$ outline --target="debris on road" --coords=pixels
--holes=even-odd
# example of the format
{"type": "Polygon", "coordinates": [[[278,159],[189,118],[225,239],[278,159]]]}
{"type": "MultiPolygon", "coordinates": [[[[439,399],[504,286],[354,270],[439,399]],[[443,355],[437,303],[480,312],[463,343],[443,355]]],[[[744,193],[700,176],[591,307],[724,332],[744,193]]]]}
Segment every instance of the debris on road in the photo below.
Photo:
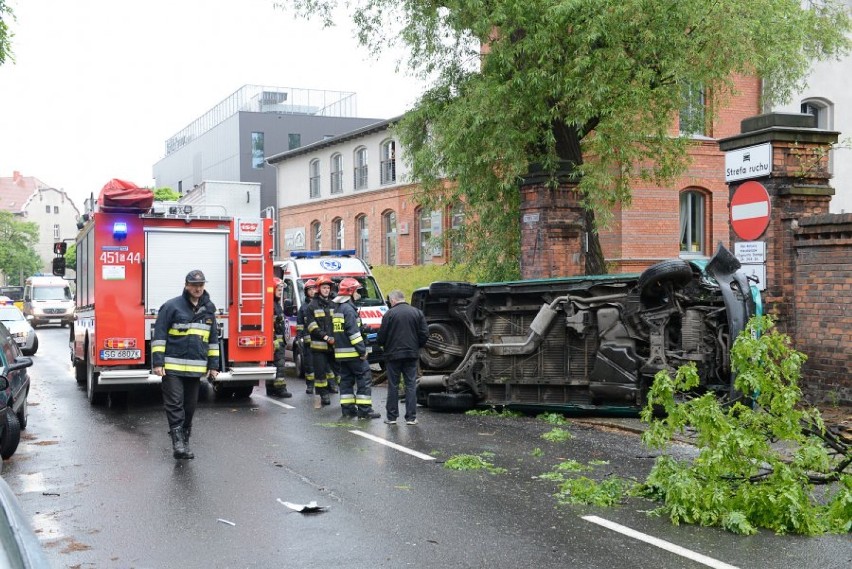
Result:
{"type": "Polygon", "coordinates": [[[312,501],[307,504],[296,504],[284,501],[283,502],[280,498],[276,500],[283,505],[295,511],[307,514],[325,512],[328,508],[325,506],[319,506],[316,501],[312,501]]]}
{"type": "Polygon", "coordinates": [[[216,520],[218,522],[232,526],[233,526],[237,525],[233,522],[223,519],[220,518],[216,520]]]}

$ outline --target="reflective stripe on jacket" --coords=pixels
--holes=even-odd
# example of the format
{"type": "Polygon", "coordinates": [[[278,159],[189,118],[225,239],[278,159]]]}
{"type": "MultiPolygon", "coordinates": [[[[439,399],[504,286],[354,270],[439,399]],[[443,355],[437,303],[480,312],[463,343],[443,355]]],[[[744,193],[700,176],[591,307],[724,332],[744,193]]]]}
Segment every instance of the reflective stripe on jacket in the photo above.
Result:
{"type": "Polygon", "coordinates": [[[361,321],[357,310],[350,299],[345,302],[338,304],[333,316],[333,325],[335,342],[334,349],[336,359],[353,359],[363,357],[367,352],[366,343],[361,332],[361,321]]]}
{"type": "Polygon", "coordinates": [[[163,304],[158,313],[151,345],[152,367],[163,367],[168,374],[189,377],[200,377],[206,374],[209,369],[219,370],[219,347],[218,328],[215,315],[215,307],[205,290],[196,307],[192,305],[188,292],[184,291],[182,295],[174,298],[163,304]]]}

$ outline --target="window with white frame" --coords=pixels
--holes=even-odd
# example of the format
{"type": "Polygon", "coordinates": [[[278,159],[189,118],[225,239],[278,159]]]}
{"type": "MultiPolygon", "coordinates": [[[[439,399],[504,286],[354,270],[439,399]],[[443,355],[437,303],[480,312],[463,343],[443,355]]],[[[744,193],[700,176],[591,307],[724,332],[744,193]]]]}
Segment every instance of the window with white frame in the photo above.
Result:
{"type": "Polygon", "coordinates": [[[706,108],[705,91],[703,85],[695,83],[691,83],[683,86],[682,91],[683,106],[680,110],[679,117],[679,133],[683,136],[700,136],[706,134],[706,124],[705,126],[706,108]]]}
{"type": "Polygon", "coordinates": [[[385,247],[384,263],[390,266],[395,266],[397,262],[397,218],[394,211],[389,211],[383,214],[383,224],[385,236],[385,247]]]}
{"type": "Polygon", "coordinates": [[[369,262],[369,232],[367,216],[362,214],[357,216],[355,221],[356,229],[356,249],[357,255],[365,261],[369,262]]]}
{"type": "Polygon", "coordinates": [[[61,240],[60,224],[54,224],[53,229],[54,236],[54,240],[57,241],[61,240]]]}
{"type": "Polygon", "coordinates": [[[309,178],[310,198],[316,198],[320,197],[320,164],[318,159],[313,159],[309,165],[309,178]]]}
{"type": "Polygon", "coordinates": [[[338,194],[343,192],[343,165],[342,154],[336,153],[330,158],[330,176],[331,194],[338,194]]]}
{"type": "Polygon", "coordinates": [[[451,256],[456,260],[461,259],[463,248],[463,240],[464,208],[463,203],[457,203],[450,209],[450,229],[450,248],[451,256]]]}
{"type": "Polygon", "coordinates": [[[338,217],[332,220],[332,238],[333,242],[332,249],[343,249],[345,240],[344,239],[344,224],[343,219],[338,217]]]}
{"type": "MultiPolygon", "coordinates": [[[[828,100],[821,98],[810,98],[801,102],[801,113],[815,116],[817,120],[817,129],[833,130],[834,122],[833,118],[834,105],[828,100]]],[[[829,165],[828,163],[829,173],[834,173],[834,150],[829,151],[829,165]]]]}
{"type": "Polygon", "coordinates": [[[695,190],[688,190],[680,193],[680,251],[682,255],[703,255],[705,251],[705,208],[706,198],[704,194],[695,190]]]}
{"type": "Polygon", "coordinates": [[[322,240],[321,242],[322,235],[321,224],[317,219],[311,223],[310,228],[310,249],[316,251],[321,250],[322,246],[322,240]]]}
{"type": "Polygon", "coordinates": [[[416,213],[417,226],[416,230],[419,238],[419,246],[417,250],[417,258],[416,260],[418,264],[431,264],[433,257],[440,256],[442,252],[442,248],[439,241],[441,239],[443,218],[441,211],[429,211],[424,208],[419,208],[416,213]]]}
{"type": "Polygon", "coordinates": [[[389,140],[382,143],[381,148],[381,160],[380,164],[381,184],[388,184],[396,182],[396,145],[394,140],[389,140]]]}
{"type": "Polygon", "coordinates": [[[367,148],[362,146],[354,150],[354,189],[364,189],[368,187],[368,177],[367,148]]]}

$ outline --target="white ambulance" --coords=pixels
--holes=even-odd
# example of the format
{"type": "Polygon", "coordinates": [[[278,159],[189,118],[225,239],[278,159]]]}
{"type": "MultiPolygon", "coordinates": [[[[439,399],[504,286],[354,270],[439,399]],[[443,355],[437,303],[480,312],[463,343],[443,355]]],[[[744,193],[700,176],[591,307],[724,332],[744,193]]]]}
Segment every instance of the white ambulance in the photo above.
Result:
{"type": "Polygon", "coordinates": [[[362,296],[356,303],[363,325],[368,331],[367,340],[371,348],[369,359],[370,363],[383,364],[382,350],[374,343],[383,315],[388,309],[386,301],[366,262],[357,256],[355,250],[321,250],[317,251],[293,251],[289,259],[275,262],[274,273],[284,284],[284,307],[287,323],[285,330],[286,359],[295,363],[297,374],[301,377],[305,374],[301,364],[302,346],[294,342],[296,335],[296,317],[299,309],[305,301],[304,286],[305,282],[323,275],[330,276],[335,283],[347,277],[355,278],[363,285],[362,296]]]}

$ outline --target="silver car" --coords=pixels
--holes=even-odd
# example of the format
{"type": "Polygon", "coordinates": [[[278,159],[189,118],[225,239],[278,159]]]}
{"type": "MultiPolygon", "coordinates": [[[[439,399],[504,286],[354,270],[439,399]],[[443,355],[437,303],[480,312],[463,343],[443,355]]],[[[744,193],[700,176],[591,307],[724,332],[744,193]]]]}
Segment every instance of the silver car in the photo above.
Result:
{"type": "Polygon", "coordinates": [[[38,338],[36,332],[29,322],[18,307],[7,305],[5,306],[0,306],[0,320],[4,323],[12,337],[23,353],[28,356],[35,354],[38,348],[38,338]]]}

